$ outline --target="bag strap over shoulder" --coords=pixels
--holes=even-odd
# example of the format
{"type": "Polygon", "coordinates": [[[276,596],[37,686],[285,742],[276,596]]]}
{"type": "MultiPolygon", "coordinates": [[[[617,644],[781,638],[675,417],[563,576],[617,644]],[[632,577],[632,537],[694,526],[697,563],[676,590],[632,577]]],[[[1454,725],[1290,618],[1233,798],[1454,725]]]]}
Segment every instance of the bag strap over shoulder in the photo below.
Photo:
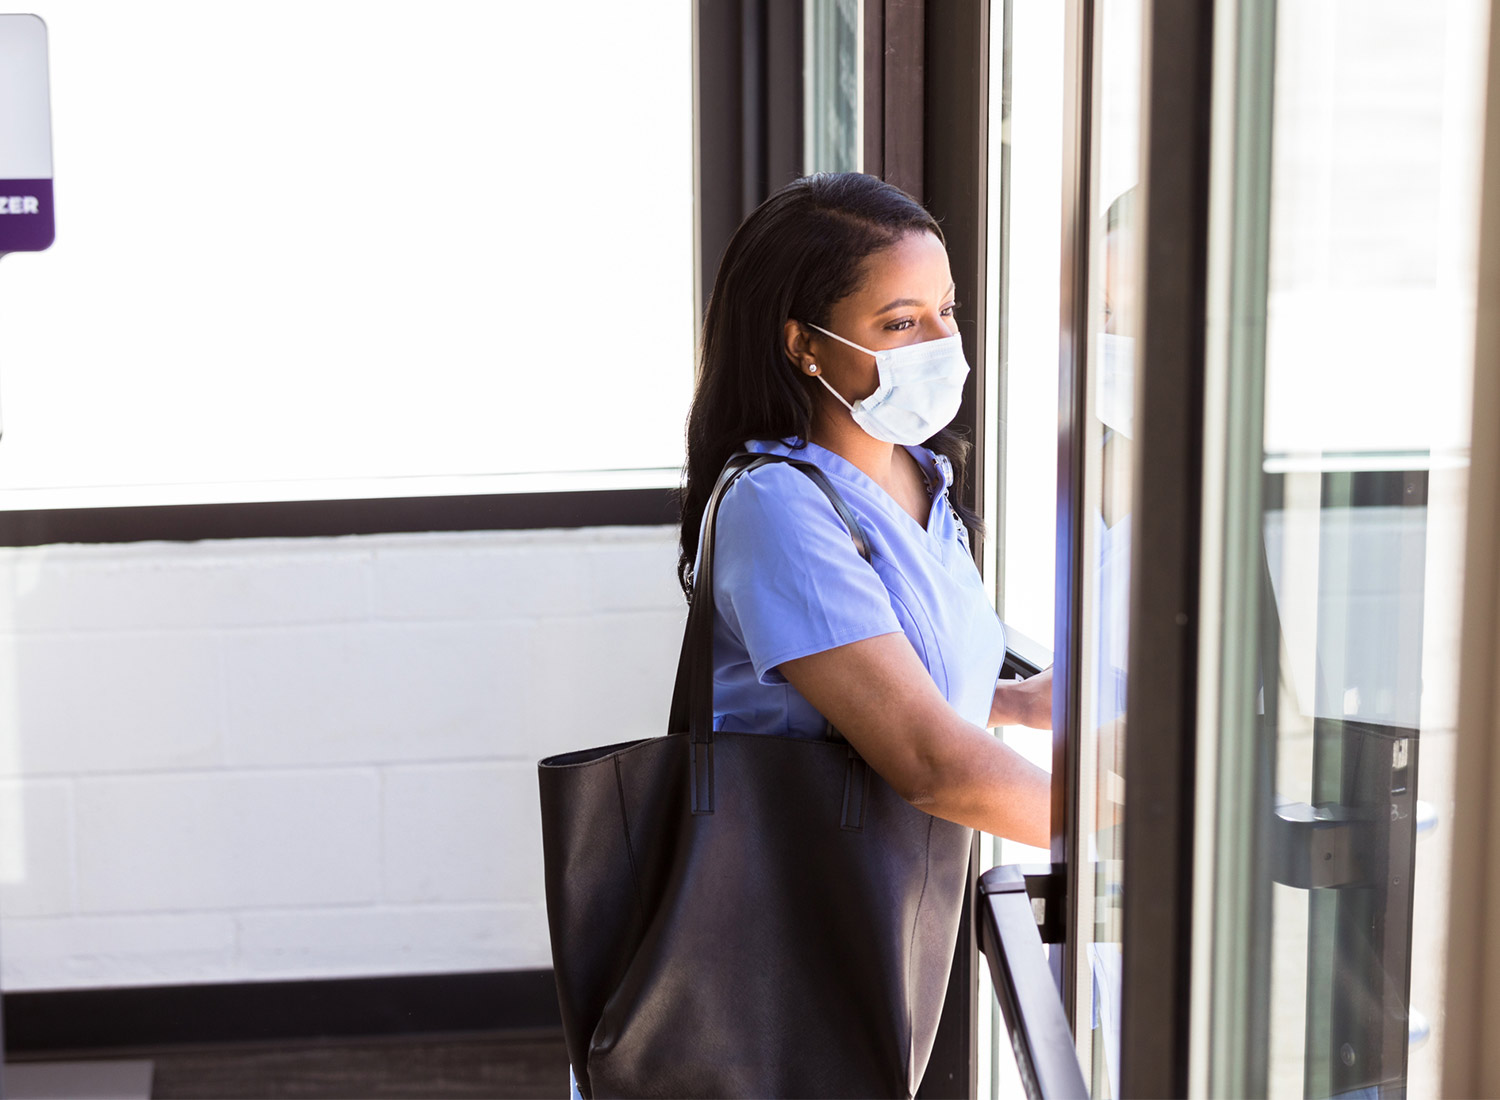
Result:
{"type": "Polygon", "coordinates": [[[689,729],[694,747],[694,799],[696,812],[700,793],[707,799],[706,812],[712,812],[711,747],[713,736],[712,707],[713,703],[714,555],[717,513],[723,498],[739,477],[755,469],[775,463],[789,464],[801,472],[825,495],[848,530],[858,552],[868,562],[872,558],[869,540],[852,510],[822,470],[811,462],[776,454],[740,452],[730,457],[710,496],[701,524],[699,562],[693,578],[693,598],[682,645],[670,714],[668,733],[689,729]],[[706,778],[707,787],[699,791],[706,778]]]}

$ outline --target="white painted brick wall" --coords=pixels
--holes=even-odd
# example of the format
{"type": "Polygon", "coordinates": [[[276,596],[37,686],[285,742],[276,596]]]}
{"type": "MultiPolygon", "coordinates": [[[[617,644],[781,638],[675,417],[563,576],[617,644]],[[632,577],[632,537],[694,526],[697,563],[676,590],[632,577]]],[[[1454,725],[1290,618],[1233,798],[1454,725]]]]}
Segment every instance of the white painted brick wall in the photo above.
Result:
{"type": "Polygon", "coordinates": [[[396,767],[385,771],[381,827],[384,846],[382,899],[393,903],[474,902],[533,904],[537,899],[535,888],[543,872],[535,800],[521,796],[537,782],[534,764],[518,762],[489,764],[474,763],[396,767]],[[476,848],[475,836],[499,838],[499,842],[476,848]]]}
{"type": "Polygon", "coordinates": [[[229,771],[161,775],[92,777],[79,780],[76,787],[77,873],[80,911],[91,914],[236,909],[273,905],[369,904],[378,898],[380,850],[378,822],[379,778],[374,768],[357,771],[327,769],[256,773],[229,771]]]}
{"type": "Polygon", "coordinates": [[[384,906],[376,908],[307,909],[249,912],[239,916],[235,979],[286,980],[330,975],[349,976],[523,969],[550,965],[550,951],[544,911],[539,900],[535,905],[464,905],[384,906]]]}
{"type": "Polygon", "coordinates": [[[96,917],[6,918],[3,923],[4,987],[7,991],[237,980],[242,968],[237,965],[237,920],[231,915],[161,913],[96,917]]]}
{"type": "Polygon", "coordinates": [[[223,762],[225,703],[222,638],[199,630],[155,631],[124,630],[117,632],[35,632],[0,638],[0,722],[14,751],[0,754],[0,773],[32,777],[108,771],[173,769],[217,766],[223,762]]]}
{"type": "Polygon", "coordinates": [[[0,913],[25,917],[60,916],[76,912],[73,785],[65,780],[0,780],[0,848],[0,913]]]}
{"type": "Polygon", "coordinates": [[[662,732],[685,609],[675,582],[675,530],[667,527],[0,549],[0,985],[11,990],[507,969],[548,965],[534,761],[549,753],[662,732]]]}
{"type": "Polygon", "coordinates": [[[226,640],[228,747],[225,755],[232,766],[277,766],[487,757],[501,751],[506,728],[536,710],[531,639],[537,627],[533,622],[461,623],[367,623],[248,630],[226,640]]]}

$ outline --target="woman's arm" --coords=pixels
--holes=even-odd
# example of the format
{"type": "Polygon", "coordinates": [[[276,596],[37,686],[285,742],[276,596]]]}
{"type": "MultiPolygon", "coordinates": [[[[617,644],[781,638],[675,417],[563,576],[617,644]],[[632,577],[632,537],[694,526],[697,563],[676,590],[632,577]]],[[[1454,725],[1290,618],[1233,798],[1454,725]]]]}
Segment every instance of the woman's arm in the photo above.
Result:
{"type": "Polygon", "coordinates": [[[908,801],[930,814],[1038,847],[1050,844],[1050,777],[986,731],[962,719],[944,699],[904,635],[893,632],[782,663],[779,668],[788,681],[847,738],[868,764],[908,801]]]}
{"type": "Polygon", "coordinates": [[[1038,674],[1023,680],[997,682],[988,725],[992,728],[1004,726],[1024,726],[1040,729],[1052,729],[1052,669],[1050,666],[1038,674]]]}

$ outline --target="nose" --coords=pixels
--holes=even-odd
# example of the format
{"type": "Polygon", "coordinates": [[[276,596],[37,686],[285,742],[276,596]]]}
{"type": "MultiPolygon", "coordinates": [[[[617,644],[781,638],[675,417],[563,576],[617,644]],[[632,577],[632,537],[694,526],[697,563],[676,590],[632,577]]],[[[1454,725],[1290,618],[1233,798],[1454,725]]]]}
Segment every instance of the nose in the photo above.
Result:
{"type": "Polygon", "coordinates": [[[944,338],[957,333],[957,324],[955,319],[943,317],[940,313],[935,313],[929,318],[924,320],[922,327],[923,341],[944,338]]]}

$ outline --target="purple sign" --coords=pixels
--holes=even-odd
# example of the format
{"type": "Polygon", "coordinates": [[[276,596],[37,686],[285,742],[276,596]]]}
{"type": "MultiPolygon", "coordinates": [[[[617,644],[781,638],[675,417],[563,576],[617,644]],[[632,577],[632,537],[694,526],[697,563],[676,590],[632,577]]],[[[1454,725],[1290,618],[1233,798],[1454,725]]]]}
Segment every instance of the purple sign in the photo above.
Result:
{"type": "Polygon", "coordinates": [[[21,251],[39,251],[47,249],[53,242],[55,233],[53,202],[53,182],[50,178],[24,180],[0,180],[0,254],[21,251]]]}

